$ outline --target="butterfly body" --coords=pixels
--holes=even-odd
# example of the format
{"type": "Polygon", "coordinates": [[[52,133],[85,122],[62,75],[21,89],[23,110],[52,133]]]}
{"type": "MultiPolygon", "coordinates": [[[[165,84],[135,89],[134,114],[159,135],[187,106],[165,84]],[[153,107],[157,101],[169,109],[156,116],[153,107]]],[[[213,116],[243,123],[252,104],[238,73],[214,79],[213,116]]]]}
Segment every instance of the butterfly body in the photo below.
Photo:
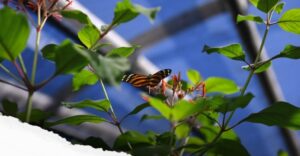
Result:
{"type": "Polygon", "coordinates": [[[164,69],[152,74],[147,75],[149,76],[138,74],[125,74],[122,79],[123,82],[126,82],[131,84],[135,87],[143,87],[152,88],[158,85],[162,79],[163,79],[171,74],[171,69],[164,69]]]}

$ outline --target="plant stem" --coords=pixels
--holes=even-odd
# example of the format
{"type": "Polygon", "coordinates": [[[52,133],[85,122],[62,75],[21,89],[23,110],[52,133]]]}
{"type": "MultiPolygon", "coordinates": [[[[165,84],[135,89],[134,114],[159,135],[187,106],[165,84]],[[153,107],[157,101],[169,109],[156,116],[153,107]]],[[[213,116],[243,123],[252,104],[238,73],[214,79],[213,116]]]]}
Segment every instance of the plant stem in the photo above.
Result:
{"type": "Polygon", "coordinates": [[[28,124],[30,121],[31,114],[32,108],[32,102],[33,92],[29,92],[28,95],[27,103],[26,116],[26,120],[25,120],[28,124]]]}
{"type": "Polygon", "coordinates": [[[4,65],[0,64],[0,68],[5,71],[8,75],[18,82],[22,84],[23,82],[15,75],[11,72],[10,73],[9,69],[7,69],[4,65]]]}
{"type": "MultiPolygon", "coordinates": [[[[110,110],[109,115],[111,115],[111,117],[113,120],[115,126],[117,127],[121,134],[124,134],[124,132],[120,124],[120,123],[117,118],[115,114],[109,98],[104,84],[101,78],[99,76],[99,80],[103,91],[105,96],[106,100],[108,100],[110,104],[110,110]]],[[[128,146],[130,149],[131,151],[132,149],[132,147],[130,143],[128,142],[127,141],[128,146]]]]}
{"type": "Polygon", "coordinates": [[[18,57],[21,67],[25,74],[27,74],[27,71],[23,60],[22,55],[19,55],[18,57]]]}

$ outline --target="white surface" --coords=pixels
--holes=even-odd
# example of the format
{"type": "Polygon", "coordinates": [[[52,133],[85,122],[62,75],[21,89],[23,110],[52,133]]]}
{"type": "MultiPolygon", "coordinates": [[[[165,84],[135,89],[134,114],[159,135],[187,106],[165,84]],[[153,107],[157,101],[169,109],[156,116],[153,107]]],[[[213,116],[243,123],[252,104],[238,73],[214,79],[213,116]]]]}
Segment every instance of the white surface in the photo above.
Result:
{"type": "Polygon", "coordinates": [[[77,145],[73,145],[69,142],[63,138],[56,134],[40,128],[40,127],[30,125],[26,123],[22,123],[15,118],[0,115],[0,155],[7,156],[128,156],[128,154],[109,151],[104,151],[101,149],[95,149],[90,146],[77,145]]]}

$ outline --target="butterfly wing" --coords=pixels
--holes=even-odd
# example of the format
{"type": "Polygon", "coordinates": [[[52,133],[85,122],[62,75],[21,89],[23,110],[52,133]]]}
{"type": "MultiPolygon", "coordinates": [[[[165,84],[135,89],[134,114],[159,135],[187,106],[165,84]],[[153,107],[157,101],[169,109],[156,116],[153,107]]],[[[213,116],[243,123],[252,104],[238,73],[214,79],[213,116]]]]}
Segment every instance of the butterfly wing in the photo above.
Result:
{"type": "Polygon", "coordinates": [[[152,75],[151,76],[149,82],[150,80],[149,85],[151,88],[157,86],[160,82],[160,81],[170,75],[172,71],[171,69],[165,69],[161,70],[152,75]]]}
{"type": "Polygon", "coordinates": [[[126,82],[131,84],[135,87],[141,87],[148,86],[149,84],[149,78],[147,76],[139,74],[125,74],[122,79],[123,82],[126,82]]]}

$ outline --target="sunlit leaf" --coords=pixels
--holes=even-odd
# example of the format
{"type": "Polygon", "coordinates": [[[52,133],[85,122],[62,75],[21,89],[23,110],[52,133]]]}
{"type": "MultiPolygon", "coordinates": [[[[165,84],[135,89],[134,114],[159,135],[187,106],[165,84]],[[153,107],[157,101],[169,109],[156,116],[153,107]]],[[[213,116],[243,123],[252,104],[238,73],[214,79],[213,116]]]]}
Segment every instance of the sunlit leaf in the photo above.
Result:
{"type": "Polygon", "coordinates": [[[160,7],[152,8],[146,8],[140,5],[136,5],[138,4],[134,5],[135,8],[137,12],[141,13],[142,14],[148,18],[150,22],[152,22],[153,24],[155,17],[156,19],[157,12],[160,11],[160,7]]]}
{"type": "Polygon", "coordinates": [[[241,45],[239,44],[232,44],[227,46],[221,47],[210,47],[206,45],[204,46],[203,51],[204,52],[205,52],[209,54],[214,53],[218,53],[223,55],[231,59],[236,60],[245,60],[245,54],[243,50],[241,45]]]}
{"type": "Polygon", "coordinates": [[[133,53],[137,47],[133,46],[134,47],[125,47],[115,48],[108,52],[107,55],[108,56],[116,56],[125,57],[129,57],[132,53],[133,55],[133,53]]]}
{"type": "Polygon", "coordinates": [[[257,113],[254,113],[249,116],[245,119],[243,120],[250,122],[259,123],[264,124],[270,126],[276,126],[294,129],[300,129],[300,108],[285,102],[277,102],[257,113]]]}
{"type": "Polygon", "coordinates": [[[92,72],[90,70],[86,70],[84,69],[78,73],[74,74],[72,81],[73,89],[73,91],[75,91],[79,90],[82,86],[87,85],[93,85],[97,83],[98,79],[97,75],[96,75],[92,72]]]}
{"type": "Polygon", "coordinates": [[[171,119],[171,108],[168,107],[167,104],[158,99],[152,98],[151,97],[149,101],[151,105],[151,106],[155,108],[158,111],[167,119],[171,119]]]}
{"type": "Polygon", "coordinates": [[[288,32],[294,33],[296,34],[300,34],[300,9],[298,8],[296,9],[291,9],[285,12],[282,16],[278,21],[278,23],[279,27],[288,32]]]}
{"type": "Polygon", "coordinates": [[[287,152],[283,150],[279,150],[277,153],[277,156],[289,156],[288,152],[287,152]]]}
{"type": "Polygon", "coordinates": [[[58,120],[59,121],[51,122],[47,122],[46,125],[48,127],[50,127],[62,124],[75,125],[79,125],[86,122],[93,123],[99,123],[107,121],[105,119],[95,115],[75,115],[77,116],[73,116],[58,120]]]}
{"type": "Polygon", "coordinates": [[[237,23],[244,21],[253,21],[260,24],[261,23],[265,22],[264,21],[261,17],[252,15],[240,15],[240,13],[237,17],[237,23]]]}
{"type": "Polygon", "coordinates": [[[171,119],[177,121],[184,119],[194,114],[203,110],[205,106],[205,100],[200,100],[194,103],[189,102],[185,100],[180,100],[174,104],[174,106],[171,110],[171,119]]]}
{"type": "Polygon", "coordinates": [[[194,84],[196,84],[200,82],[201,80],[202,79],[200,74],[197,70],[189,69],[187,72],[187,76],[190,81],[194,84]]]}
{"type": "Polygon", "coordinates": [[[83,44],[88,48],[90,48],[97,43],[100,38],[100,32],[95,26],[91,25],[85,25],[78,33],[78,37],[83,44]]]}
{"type": "Polygon", "coordinates": [[[62,102],[63,105],[69,108],[93,108],[99,111],[103,111],[107,112],[109,110],[110,106],[111,106],[109,101],[105,99],[103,100],[85,100],[78,102],[62,102]]]}
{"type": "Polygon", "coordinates": [[[190,128],[188,124],[184,123],[182,124],[180,124],[180,125],[176,127],[175,132],[175,133],[177,137],[177,138],[182,139],[180,138],[184,138],[188,136],[190,132],[190,128]]]}
{"type": "Polygon", "coordinates": [[[2,59],[6,59],[10,61],[12,61],[16,59],[26,47],[28,38],[30,33],[30,29],[26,18],[23,14],[19,13],[17,13],[13,10],[7,7],[5,7],[0,10],[0,58],[2,59]]]}
{"type": "Polygon", "coordinates": [[[267,13],[273,9],[275,5],[280,1],[278,0],[250,0],[250,1],[255,7],[264,12],[267,13]]]}
{"type": "Polygon", "coordinates": [[[239,91],[239,87],[236,85],[234,81],[228,79],[216,77],[209,77],[209,78],[205,80],[206,92],[208,93],[217,92],[225,94],[231,94],[235,93],[239,91]]]}

